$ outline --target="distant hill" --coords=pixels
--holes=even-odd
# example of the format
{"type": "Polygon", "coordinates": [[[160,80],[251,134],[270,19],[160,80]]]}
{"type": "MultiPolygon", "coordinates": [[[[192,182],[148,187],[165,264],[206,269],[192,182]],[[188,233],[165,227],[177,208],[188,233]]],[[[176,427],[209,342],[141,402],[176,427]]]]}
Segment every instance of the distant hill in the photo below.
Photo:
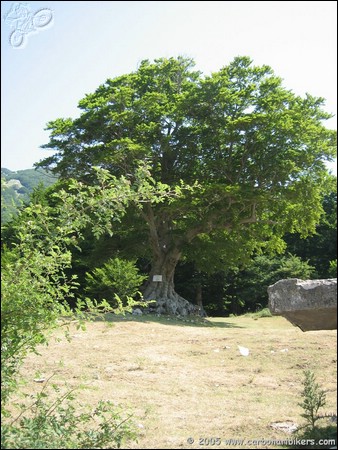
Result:
{"type": "Polygon", "coordinates": [[[1,168],[1,223],[7,222],[17,210],[22,203],[29,200],[29,197],[34,188],[38,186],[41,182],[46,188],[56,182],[57,178],[54,176],[41,169],[36,170],[34,169],[29,169],[16,171],[12,171],[6,168],[1,168]]]}

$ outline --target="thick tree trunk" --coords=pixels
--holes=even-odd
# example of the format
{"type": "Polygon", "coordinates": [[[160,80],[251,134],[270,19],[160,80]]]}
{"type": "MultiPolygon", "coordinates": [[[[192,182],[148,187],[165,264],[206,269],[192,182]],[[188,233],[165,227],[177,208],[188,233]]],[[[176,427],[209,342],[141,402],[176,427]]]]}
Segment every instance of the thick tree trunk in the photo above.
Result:
{"type": "Polygon", "coordinates": [[[181,243],[177,240],[175,241],[172,231],[173,225],[170,219],[166,214],[155,214],[150,203],[144,205],[143,215],[146,220],[149,227],[149,241],[152,252],[152,267],[148,281],[143,291],[143,296],[145,300],[156,300],[155,305],[149,304],[150,308],[155,310],[160,314],[165,313],[185,316],[196,312],[196,306],[192,304],[175,292],[174,281],[175,270],[178,262],[181,256],[181,249],[182,243],[186,241],[181,239],[181,243]]]}
{"type": "Polygon", "coordinates": [[[199,281],[196,286],[196,303],[198,310],[198,312],[201,317],[205,317],[206,315],[205,311],[203,307],[202,294],[202,285],[199,281]]]}
{"type": "MultiPolygon", "coordinates": [[[[177,249],[173,249],[168,252],[163,251],[157,254],[153,261],[152,269],[147,283],[143,293],[144,300],[155,300],[156,302],[153,306],[157,313],[165,313],[185,316],[196,312],[196,306],[192,304],[175,292],[174,281],[175,268],[180,258],[181,252],[177,249]]],[[[152,308],[151,303],[149,308],[152,308]]]]}

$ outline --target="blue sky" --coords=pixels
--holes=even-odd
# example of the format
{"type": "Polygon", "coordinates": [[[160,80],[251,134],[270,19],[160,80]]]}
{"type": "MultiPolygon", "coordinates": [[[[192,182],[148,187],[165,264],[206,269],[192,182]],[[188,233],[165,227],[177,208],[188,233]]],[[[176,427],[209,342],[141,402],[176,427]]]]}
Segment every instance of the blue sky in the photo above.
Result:
{"type": "MultiPolygon", "coordinates": [[[[337,39],[337,3],[333,1],[110,1],[61,1],[40,1],[20,2],[2,1],[1,5],[2,91],[2,152],[1,166],[14,170],[31,168],[35,162],[53,153],[38,148],[48,141],[48,132],[44,131],[47,122],[60,117],[76,117],[78,113],[77,104],[84,95],[93,91],[108,78],[135,71],[141,60],[182,55],[194,58],[198,69],[207,74],[228,64],[237,55],[249,55],[257,65],[266,64],[271,66],[277,75],[283,77],[285,86],[301,96],[306,92],[326,99],[326,110],[336,115],[337,81],[336,43],[337,39]],[[42,9],[51,9],[52,21],[38,32],[26,34],[25,45],[15,49],[10,43],[9,38],[15,23],[4,20],[10,10],[18,3],[33,14],[42,9]]],[[[328,127],[336,129],[336,117],[327,122],[328,127]]],[[[336,163],[329,166],[336,174],[336,163]]]]}

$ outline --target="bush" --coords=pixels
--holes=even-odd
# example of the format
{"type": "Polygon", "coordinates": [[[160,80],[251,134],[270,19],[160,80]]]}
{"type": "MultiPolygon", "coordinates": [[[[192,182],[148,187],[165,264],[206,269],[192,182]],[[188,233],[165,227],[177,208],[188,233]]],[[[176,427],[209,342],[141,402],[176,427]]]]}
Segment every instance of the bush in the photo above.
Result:
{"type": "Polygon", "coordinates": [[[331,262],[330,260],[329,272],[329,276],[333,278],[336,278],[337,276],[337,260],[332,260],[331,262]]]}
{"type": "Polygon", "coordinates": [[[303,401],[299,404],[303,409],[302,417],[306,419],[306,424],[297,430],[296,436],[299,441],[307,441],[307,445],[297,445],[296,448],[308,448],[312,449],[335,448],[336,444],[337,430],[337,426],[330,421],[329,422],[330,416],[319,414],[319,409],[326,405],[326,395],[324,390],[316,382],[314,373],[308,370],[304,371],[305,378],[303,382],[304,387],[301,394],[303,401]],[[324,440],[327,444],[322,444],[324,440]]]}
{"type": "Polygon", "coordinates": [[[74,402],[73,390],[62,395],[54,385],[57,395],[56,400],[51,401],[52,394],[46,392],[45,388],[37,395],[35,401],[28,408],[24,405],[18,405],[21,412],[18,417],[9,421],[3,421],[1,435],[1,449],[86,449],[109,448],[120,448],[123,442],[136,438],[135,427],[130,419],[132,415],[127,415],[121,408],[115,406],[111,401],[99,402],[95,409],[84,412],[78,412],[79,407],[74,402]]]}
{"type": "Polygon", "coordinates": [[[248,313],[247,315],[255,319],[268,317],[272,317],[272,315],[269,309],[270,308],[264,308],[260,310],[259,310],[254,313],[248,313]]]}
{"type": "Polygon", "coordinates": [[[92,272],[86,274],[86,286],[85,290],[90,297],[100,300],[107,300],[112,306],[116,306],[116,295],[122,300],[124,305],[129,297],[137,296],[140,286],[147,277],[139,274],[139,273],[134,261],[129,261],[118,258],[111,258],[102,267],[94,269],[92,272]]]}
{"type": "Polygon", "coordinates": [[[263,255],[255,257],[249,265],[245,269],[234,271],[228,276],[232,283],[229,283],[225,297],[225,304],[230,304],[231,312],[240,313],[237,308],[233,311],[234,298],[238,305],[244,305],[241,309],[251,312],[266,308],[268,301],[267,287],[282,279],[291,278],[309,279],[314,272],[314,268],[300,258],[290,254],[282,257],[270,257],[263,255]]]}
{"type": "Polygon", "coordinates": [[[318,410],[326,404],[326,396],[325,392],[321,389],[318,383],[316,383],[314,373],[308,370],[304,372],[305,378],[304,383],[303,381],[304,388],[302,392],[303,402],[299,404],[304,410],[301,416],[306,419],[307,423],[306,427],[311,430],[315,430],[316,423],[319,419],[318,410]]]}

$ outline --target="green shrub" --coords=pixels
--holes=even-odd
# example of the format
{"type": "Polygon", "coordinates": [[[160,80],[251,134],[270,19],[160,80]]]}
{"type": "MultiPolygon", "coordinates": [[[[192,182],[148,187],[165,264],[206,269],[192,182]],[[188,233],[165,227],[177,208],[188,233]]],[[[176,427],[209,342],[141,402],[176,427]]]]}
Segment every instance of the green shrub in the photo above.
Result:
{"type": "Polygon", "coordinates": [[[313,372],[308,370],[304,371],[305,379],[303,383],[304,387],[302,392],[303,402],[299,404],[303,409],[304,411],[301,415],[306,419],[307,423],[306,427],[311,430],[315,430],[316,423],[319,419],[318,410],[326,404],[326,396],[325,392],[321,389],[318,383],[316,383],[315,377],[313,372]]]}
{"type": "Polygon", "coordinates": [[[147,277],[139,274],[139,273],[134,261],[130,261],[118,258],[111,258],[102,267],[94,269],[91,273],[86,273],[86,293],[92,298],[100,300],[106,299],[112,306],[116,306],[116,295],[122,300],[125,305],[127,298],[137,296],[140,286],[147,277]]]}
{"type": "Polygon", "coordinates": [[[329,276],[333,278],[336,278],[337,276],[337,260],[332,260],[331,262],[330,260],[329,272],[329,276]]]}
{"type": "Polygon", "coordinates": [[[306,423],[297,430],[295,436],[300,443],[290,448],[302,449],[300,448],[315,449],[335,448],[337,436],[337,425],[332,422],[333,415],[319,414],[319,409],[326,405],[326,395],[324,390],[316,382],[314,373],[307,369],[304,373],[305,377],[303,383],[304,388],[301,394],[303,401],[299,404],[303,409],[302,417],[306,419],[306,423]]]}
{"type": "Polygon", "coordinates": [[[50,400],[51,394],[46,392],[45,388],[37,395],[33,403],[28,407],[22,404],[18,405],[21,412],[16,418],[3,421],[1,435],[1,449],[76,449],[120,448],[123,442],[136,438],[135,426],[131,420],[131,415],[109,401],[99,402],[95,409],[84,412],[79,412],[79,407],[75,404],[73,390],[61,395],[59,389],[54,386],[58,396],[55,401],[50,400]]]}
{"type": "Polygon", "coordinates": [[[270,308],[264,308],[254,313],[248,313],[247,315],[255,319],[267,317],[272,317],[272,315],[269,309],[270,308]]]}
{"type": "Polygon", "coordinates": [[[240,314],[244,308],[248,311],[253,312],[267,307],[268,301],[268,295],[267,290],[268,286],[273,284],[282,279],[293,278],[310,279],[315,269],[309,265],[307,261],[302,261],[299,257],[289,254],[281,257],[271,257],[264,255],[260,255],[256,257],[242,270],[235,270],[229,274],[231,282],[229,282],[224,299],[224,305],[233,313],[240,314]],[[243,305],[238,308],[237,305],[243,305]]]}

